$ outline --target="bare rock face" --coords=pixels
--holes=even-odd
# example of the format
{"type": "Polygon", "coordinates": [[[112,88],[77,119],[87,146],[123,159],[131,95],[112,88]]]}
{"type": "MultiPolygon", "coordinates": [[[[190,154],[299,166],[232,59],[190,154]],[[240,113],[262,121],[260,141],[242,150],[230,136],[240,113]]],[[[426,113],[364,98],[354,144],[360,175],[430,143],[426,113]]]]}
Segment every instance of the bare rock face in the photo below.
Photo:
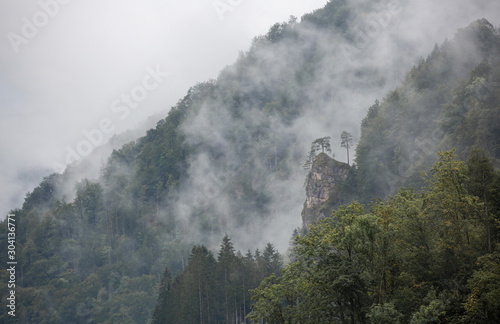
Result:
{"type": "Polygon", "coordinates": [[[340,193],[338,188],[339,184],[346,179],[350,166],[344,163],[338,162],[324,153],[320,153],[316,158],[306,179],[306,199],[302,213],[303,226],[307,228],[315,221],[331,214],[335,202],[339,200],[340,193]]]}

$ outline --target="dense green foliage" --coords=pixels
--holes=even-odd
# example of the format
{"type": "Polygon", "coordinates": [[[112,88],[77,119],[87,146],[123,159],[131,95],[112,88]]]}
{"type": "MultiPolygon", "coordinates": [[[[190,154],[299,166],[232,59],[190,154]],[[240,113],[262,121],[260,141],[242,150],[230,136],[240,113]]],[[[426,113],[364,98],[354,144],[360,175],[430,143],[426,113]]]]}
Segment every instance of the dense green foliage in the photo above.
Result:
{"type": "Polygon", "coordinates": [[[216,261],[210,251],[205,246],[197,246],[193,247],[188,263],[182,274],[170,279],[170,274],[165,271],[160,287],[158,302],[153,317],[152,324],[169,323],[242,323],[249,312],[251,303],[249,289],[256,288],[263,279],[269,275],[279,273],[283,265],[282,257],[275,249],[269,242],[261,254],[257,249],[253,255],[249,250],[245,257],[235,251],[232,243],[227,235],[223,238],[216,261]]]}
{"type": "Polygon", "coordinates": [[[368,209],[356,202],[342,206],[333,212],[332,216],[313,225],[306,235],[297,237],[294,246],[294,258],[279,277],[272,276],[263,281],[259,288],[253,291],[254,303],[249,318],[255,323],[469,323],[497,323],[500,319],[498,309],[500,294],[498,281],[500,262],[499,199],[484,200],[473,194],[479,192],[498,192],[499,172],[490,173],[491,181],[481,182],[483,174],[491,172],[493,166],[479,151],[465,163],[455,159],[453,152],[443,152],[431,171],[423,194],[416,194],[411,190],[403,189],[387,199],[373,203],[368,209]],[[475,187],[480,182],[482,189],[475,187]]]}
{"type": "MultiPolygon", "coordinates": [[[[277,254],[269,244],[263,252],[240,256],[226,237],[216,259],[210,251],[225,233],[256,245],[273,220],[284,226],[291,219],[300,218],[287,208],[298,196],[285,190],[302,181],[301,166],[306,159],[307,145],[322,132],[301,139],[294,123],[306,114],[334,121],[343,112],[331,84],[341,84],[346,89],[380,91],[389,72],[361,65],[348,73],[338,68],[346,59],[335,45],[341,39],[355,46],[355,17],[373,12],[382,1],[331,1],[323,8],[301,18],[273,25],[267,34],[256,38],[248,51],[221,72],[218,78],[192,87],[163,120],[142,137],[112,152],[97,179],[79,179],[77,167],[69,167],[64,174],[49,175],[27,196],[21,209],[13,211],[17,218],[16,251],[19,264],[16,290],[21,323],[145,323],[152,318],[157,322],[226,322],[243,319],[250,309],[249,290],[264,282],[255,292],[255,307],[249,318],[279,323],[291,318],[312,321],[327,315],[337,319],[386,323],[423,318],[449,316],[485,321],[498,319],[498,228],[500,180],[489,159],[498,167],[500,99],[499,90],[498,31],[485,21],[478,21],[441,46],[409,72],[402,86],[371,107],[361,125],[362,137],[357,148],[356,165],[349,170],[348,179],[339,186],[339,199],[331,204],[382,197],[402,185],[422,187],[418,173],[430,167],[436,149],[454,147],[461,158],[466,158],[472,145],[482,148],[488,154],[474,153],[458,183],[463,190],[446,196],[448,188],[438,190],[436,184],[454,180],[443,174],[421,196],[405,190],[386,201],[373,205],[369,214],[358,203],[335,211],[345,228],[331,218],[297,240],[295,258],[280,277],[277,254]],[[325,250],[329,243],[340,250],[325,250]],[[416,308],[415,300],[422,300],[422,308],[416,308]],[[392,227],[403,226],[400,233],[392,227]]],[[[0,263],[6,263],[6,221],[0,223],[0,263]]],[[[8,294],[6,285],[1,285],[0,295],[4,301],[8,294]]],[[[350,138],[344,134],[342,145],[348,149],[350,138]]],[[[7,324],[10,318],[2,311],[0,321],[7,324]]],[[[6,282],[7,272],[0,272],[0,282],[6,282]]]]}

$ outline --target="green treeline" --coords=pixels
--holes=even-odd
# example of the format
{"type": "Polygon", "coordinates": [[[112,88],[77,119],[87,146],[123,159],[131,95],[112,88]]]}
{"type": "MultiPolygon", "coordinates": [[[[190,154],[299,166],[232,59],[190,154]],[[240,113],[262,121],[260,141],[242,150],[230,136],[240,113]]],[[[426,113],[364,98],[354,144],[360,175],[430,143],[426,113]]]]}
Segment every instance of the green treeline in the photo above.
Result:
{"type": "MultiPolygon", "coordinates": [[[[484,19],[464,28],[412,68],[400,86],[369,108],[363,121],[354,163],[345,182],[341,183],[328,211],[336,207],[334,216],[313,227],[294,244],[294,258],[280,275],[278,254],[269,244],[263,252],[240,255],[226,236],[216,257],[203,246],[216,246],[225,232],[246,242],[260,242],[270,231],[270,223],[285,228],[289,220],[301,218],[292,205],[303,202],[302,167],[307,158],[307,147],[315,136],[334,136],[340,129],[324,134],[310,134],[316,122],[343,123],[352,104],[343,94],[379,94],[391,77],[400,73],[371,64],[370,49],[360,53],[360,61],[347,59],[338,44],[356,45],[356,17],[371,16],[383,1],[359,1],[331,0],[321,10],[272,26],[267,34],[256,38],[235,63],[223,69],[217,79],[194,85],[157,125],[140,138],[115,150],[102,166],[96,179],[81,179],[79,166],[70,166],[64,173],[47,176],[26,198],[21,209],[11,211],[16,215],[16,258],[21,261],[17,270],[18,320],[22,323],[145,323],[151,320],[196,323],[211,323],[250,322],[366,322],[383,323],[417,321],[497,322],[500,303],[498,296],[498,172],[500,156],[500,32],[484,19]],[[431,182],[422,181],[420,175],[437,161],[436,151],[448,151],[454,147],[462,163],[445,154],[433,170],[431,182]],[[370,205],[372,198],[383,199],[392,194],[388,199],[370,205]],[[486,156],[470,151],[480,147],[486,156]],[[401,186],[415,189],[400,191],[401,186]]],[[[7,253],[7,221],[0,222],[0,263],[5,264],[7,253]]],[[[349,155],[350,137],[344,133],[341,141],[332,141],[331,147],[344,147],[349,155]]],[[[10,295],[6,285],[0,285],[0,295],[4,301],[10,295]]],[[[6,312],[0,312],[0,323],[10,323],[6,312]]],[[[0,282],[7,282],[8,272],[0,271],[0,282]]],[[[409,49],[402,48],[402,58],[409,49]]]]}
{"type": "Polygon", "coordinates": [[[272,244],[268,243],[262,253],[257,249],[253,255],[249,250],[244,257],[240,252],[235,252],[232,242],[227,235],[223,238],[216,260],[210,251],[203,245],[193,247],[189,258],[189,262],[181,274],[173,278],[166,268],[160,285],[158,302],[153,315],[152,324],[173,323],[177,324],[188,323],[243,323],[250,310],[251,300],[250,289],[256,288],[264,278],[272,274],[278,274],[283,266],[282,256],[275,249],[272,244]]]}
{"type": "Polygon", "coordinates": [[[427,176],[425,189],[419,195],[410,189],[401,189],[393,196],[377,201],[366,207],[356,202],[339,207],[330,217],[311,226],[306,234],[297,237],[293,246],[294,259],[283,270],[280,276],[268,276],[252,294],[252,311],[248,317],[254,323],[489,323],[500,323],[500,173],[494,170],[490,161],[482,152],[474,151],[466,163],[456,159],[454,151],[439,153],[440,158],[427,176]]]}

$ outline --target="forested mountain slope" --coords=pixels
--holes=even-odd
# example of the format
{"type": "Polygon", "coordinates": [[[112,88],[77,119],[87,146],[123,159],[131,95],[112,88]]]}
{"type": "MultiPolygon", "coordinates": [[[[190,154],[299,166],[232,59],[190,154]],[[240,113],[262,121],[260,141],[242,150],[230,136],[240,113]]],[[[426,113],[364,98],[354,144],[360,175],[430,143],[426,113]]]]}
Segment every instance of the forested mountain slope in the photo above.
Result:
{"type": "Polygon", "coordinates": [[[484,20],[479,20],[457,33],[454,39],[436,47],[433,52],[410,71],[400,86],[387,94],[383,101],[374,103],[361,123],[362,136],[357,148],[356,163],[342,187],[344,197],[354,197],[356,201],[342,205],[340,199],[331,216],[318,221],[294,240],[291,260],[279,276],[269,275],[253,293],[252,311],[247,318],[254,323],[498,323],[500,319],[500,174],[498,170],[500,154],[500,31],[484,20]]]}
{"type": "MultiPolygon", "coordinates": [[[[299,20],[292,17],[289,22],[273,25],[266,35],[256,38],[248,51],[241,54],[237,62],[223,70],[217,79],[195,85],[157,125],[144,136],[114,151],[96,179],[83,179],[75,185],[76,169],[70,166],[65,173],[50,175],[27,196],[21,209],[13,211],[19,225],[16,234],[17,258],[23,261],[18,272],[19,319],[27,323],[77,323],[81,322],[110,323],[120,322],[143,323],[152,315],[158,292],[158,285],[166,265],[172,274],[182,273],[186,268],[193,244],[203,244],[213,250],[226,233],[241,247],[253,250],[271,239],[287,244],[293,229],[301,225],[300,212],[304,198],[304,174],[302,167],[309,145],[315,138],[327,135],[339,138],[344,127],[355,133],[362,115],[347,113],[355,106],[366,106],[396,83],[412,49],[404,46],[388,60],[379,60],[383,53],[368,50],[357,40],[359,21],[371,14],[379,14],[382,1],[359,1],[355,4],[340,0],[336,0],[299,20]]],[[[464,129],[476,129],[475,125],[491,121],[498,106],[494,101],[471,100],[472,112],[458,128],[450,127],[450,119],[456,115],[461,102],[451,93],[489,82],[499,66],[492,59],[498,44],[498,32],[486,22],[480,21],[458,33],[456,39],[438,49],[411,72],[401,87],[403,96],[396,91],[370,110],[362,125],[363,136],[358,148],[357,169],[349,183],[350,196],[367,200],[387,193],[404,181],[381,185],[375,176],[393,173],[398,144],[387,139],[407,137],[410,146],[400,148],[400,155],[409,154],[420,139],[409,130],[386,127],[380,133],[376,122],[387,123],[385,114],[397,118],[388,110],[400,107],[399,103],[421,104],[437,115],[446,132],[441,145],[455,145],[464,153],[471,143],[496,150],[494,135],[498,124],[492,123],[486,133],[464,138],[464,129]],[[461,87],[457,82],[484,61],[461,87]],[[416,101],[398,101],[413,94],[416,101]],[[441,104],[449,104],[442,115],[439,109],[441,104]],[[488,115],[482,115],[482,107],[487,107],[488,115]]],[[[434,126],[419,118],[427,113],[407,108],[406,119],[410,126],[422,124],[426,127],[422,134],[433,134],[434,126]]],[[[395,17],[402,8],[386,6],[384,10],[395,17]]],[[[404,172],[420,166],[418,158],[405,166],[404,172]]],[[[0,259],[5,261],[7,244],[1,244],[0,259]]],[[[200,247],[200,251],[215,265],[214,257],[200,247]]],[[[7,238],[5,221],[0,228],[3,240],[7,238]]],[[[1,296],[7,296],[6,286],[1,286],[1,296]]],[[[2,312],[0,319],[7,322],[7,316],[2,312]]],[[[251,262],[260,260],[255,254],[251,262]]]]}
{"type": "Polygon", "coordinates": [[[382,102],[376,102],[369,110],[361,125],[362,136],[357,149],[358,179],[360,192],[365,200],[384,196],[402,186],[421,187],[420,172],[428,169],[437,158],[435,151],[446,150],[456,147],[461,158],[465,159],[472,147],[483,148],[499,167],[500,154],[500,31],[484,20],[479,20],[467,28],[459,31],[454,39],[436,47],[429,56],[414,67],[406,76],[401,86],[388,93],[382,102]]]}

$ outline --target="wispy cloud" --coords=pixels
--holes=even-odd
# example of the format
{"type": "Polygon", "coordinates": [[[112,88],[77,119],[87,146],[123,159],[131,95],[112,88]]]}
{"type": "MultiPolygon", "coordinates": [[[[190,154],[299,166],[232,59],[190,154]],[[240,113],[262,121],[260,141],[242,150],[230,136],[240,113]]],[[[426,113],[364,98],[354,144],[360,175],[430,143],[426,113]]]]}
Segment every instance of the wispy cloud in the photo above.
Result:
{"type": "Polygon", "coordinates": [[[236,58],[239,50],[246,48],[253,37],[266,31],[271,24],[292,14],[299,15],[322,5],[327,1],[282,1],[271,6],[262,1],[245,2],[222,21],[217,14],[211,1],[168,2],[156,0],[138,2],[129,0],[122,1],[41,0],[33,2],[7,2],[0,5],[0,136],[0,164],[2,168],[0,179],[0,213],[4,214],[11,208],[20,206],[26,192],[31,189],[46,175],[53,171],[54,161],[64,165],[70,148],[77,152],[78,146],[88,140],[81,132],[99,129],[102,120],[111,119],[116,134],[135,127],[149,116],[162,112],[164,115],[193,84],[216,76],[219,70],[236,58]],[[146,66],[157,66],[170,75],[153,91],[149,91],[146,99],[124,120],[109,110],[114,101],[129,92],[143,80],[146,66]]]}

